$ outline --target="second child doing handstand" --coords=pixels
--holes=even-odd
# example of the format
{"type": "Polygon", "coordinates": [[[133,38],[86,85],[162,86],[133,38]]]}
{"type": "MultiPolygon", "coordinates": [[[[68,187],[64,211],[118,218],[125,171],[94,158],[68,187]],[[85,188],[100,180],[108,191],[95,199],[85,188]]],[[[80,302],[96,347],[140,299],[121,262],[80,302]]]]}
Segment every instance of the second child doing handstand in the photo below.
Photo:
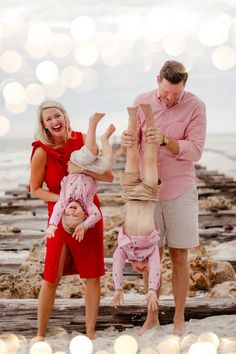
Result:
{"type": "MultiPolygon", "coordinates": [[[[120,175],[120,180],[123,190],[123,197],[126,202],[126,210],[125,221],[119,232],[118,239],[118,246],[115,251],[113,257],[113,281],[115,289],[115,293],[111,303],[115,307],[123,303],[123,288],[122,284],[123,278],[123,272],[126,260],[138,264],[148,260],[149,280],[148,289],[146,298],[148,309],[152,311],[157,310],[157,298],[156,291],[159,286],[161,269],[159,251],[157,243],[159,239],[159,230],[157,230],[154,221],[154,210],[156,203],[159,198],[159,192],[160,186],[158,178],[157,163],[156,164],[157,154],[157,145],[149,142],[145,141],[144,164],[144,175],[142,179],[140,178],[137,127],[137,120],[136,115],[137,111],[137,107],[128,107],[129,119],[128,131],[132,134],[135,141],[135,145],[126,149],[126,159],[125,172],[120,175]]],[[[144,114],[147,128],[154,126],[152,111],[150,105],[141,104],[140,107],[144,114]]]]}

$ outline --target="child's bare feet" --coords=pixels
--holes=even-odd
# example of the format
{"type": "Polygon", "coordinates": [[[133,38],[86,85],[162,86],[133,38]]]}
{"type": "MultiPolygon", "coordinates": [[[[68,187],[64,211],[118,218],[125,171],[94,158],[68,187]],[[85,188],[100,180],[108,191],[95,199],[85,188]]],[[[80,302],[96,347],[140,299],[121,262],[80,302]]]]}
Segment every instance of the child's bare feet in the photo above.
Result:
{"type": "Polygon", "coordinates": [[[89,124],[91,124],[95,126],[97,126],[97,125],[101,119],[105,116],[105,113],[99,113],[97,112],[93,114],[89,119],[89,124]]]}
{"type": "Polygon", "coordinates": [[[110,136],[114,133],[116,129],[114,125],[112,124],[110,124],[103,135],[102,135],[100,139],[101,141],[108,140],[109,140],[110,136]]]}
{"type": "Polygon", "coordinates": [[[137,141],[137,113],[138,107],[127,107],[127,109],[129,117],[128,130],[132,135],[132,136],[135,140],[136,143],[137,141]]]}
{"type": "Polygon", "coordinates": [[[138,331],[138,335],[143,335],[146,331],[151,329],[157,326],[159,326],[159,322],[156,317],[155,319],[153,318],[147,318],[143,325],[142,326],[138,331]]]}
{"type": "Polygon", "coordinates": [[[143,112],[145,117],[146,125],[148,127],[153,127],[154,125],[153,115],[152,108],[150,104],[140,104],[140,106],[143,112]]]}

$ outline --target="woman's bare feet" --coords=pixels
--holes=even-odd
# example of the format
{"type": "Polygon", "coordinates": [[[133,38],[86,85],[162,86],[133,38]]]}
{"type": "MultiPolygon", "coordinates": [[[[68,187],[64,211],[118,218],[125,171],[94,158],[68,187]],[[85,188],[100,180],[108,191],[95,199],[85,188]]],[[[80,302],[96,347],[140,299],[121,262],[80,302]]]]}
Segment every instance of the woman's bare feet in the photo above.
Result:
{"type": "Polygon", "coordinates": [[[115,131],[116,129],[114,125],[112,124],[110,124],[103,135],[102,135],[100,139],[101,141],[108,140],[115,131]]]}
{"type": "Polygon", "coordinates": [[[97,338],[98,338],[98,337],[95,331],[88,331],[87,330],[86,335],[89,339],[94,340],[97,338]]]}
{"type": "Polygon", "coordinates": [[[30,347],[31,346],[36,343],[38,342],[42,342],[45,341],[45,337],[41,336],[35,336],[35,337],[31,339],[30,343],[30,347]]]}

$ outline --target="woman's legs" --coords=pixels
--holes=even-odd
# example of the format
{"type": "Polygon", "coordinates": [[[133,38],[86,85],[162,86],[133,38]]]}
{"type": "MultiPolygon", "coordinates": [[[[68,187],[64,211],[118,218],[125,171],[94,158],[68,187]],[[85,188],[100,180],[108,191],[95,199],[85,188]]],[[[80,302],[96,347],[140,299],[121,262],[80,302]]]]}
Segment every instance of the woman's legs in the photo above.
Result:
{"type": "Polygon", "coordinates": [[[99,307],[101,290],[100,287],[100,278],[87,278],[86,281],[85,303],[85,307],[86,327],[86,335],[91,339],[95,339],[96,337],[95,328],[97,317],[99,307]]]}
{"type": "Polygon", "coordinates": [[[38,326],[37,337],[45,337],[46,332],[49,319],[51,314],[55,299],[56,291],[58,285],[62,276],[64,267],[65,260],[68,252],[68,250],[65,244],[64,245],[62,249],[60,261],[58,269],[58,275],[56,280],[53,284],[48,282],[48,281],[43,280],[43,283],[40,292],[38,300],[38,326]]]}

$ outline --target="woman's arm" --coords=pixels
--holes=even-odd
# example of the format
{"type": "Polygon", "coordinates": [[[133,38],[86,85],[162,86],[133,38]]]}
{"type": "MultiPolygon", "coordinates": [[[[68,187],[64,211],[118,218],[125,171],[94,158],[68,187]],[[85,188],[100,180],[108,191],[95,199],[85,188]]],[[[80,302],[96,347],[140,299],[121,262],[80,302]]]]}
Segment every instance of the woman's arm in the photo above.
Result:
{"type": "Polygon", "coordinates": [[[47,190],[43,188],[42,187],[43,183],[45,179],[47,160],[47,154],[45,150],[40,147],[36,149],[36,150],[31,161],[30,185],[30,190],[33,196],[48,202],[57,202],[60,196],[47,190]]]}
{"type": "Polygon", "coordinates": [[[68,164],[68,172],[71,173],[84,173],[99,181],[108,182],[112,182],[114,178],[114,176],[111,170],[103,173],[104,174],[100,174],[89,171],[81,168],[77,165],[76,166],[73,162],[69,161],[68,164]]]}

